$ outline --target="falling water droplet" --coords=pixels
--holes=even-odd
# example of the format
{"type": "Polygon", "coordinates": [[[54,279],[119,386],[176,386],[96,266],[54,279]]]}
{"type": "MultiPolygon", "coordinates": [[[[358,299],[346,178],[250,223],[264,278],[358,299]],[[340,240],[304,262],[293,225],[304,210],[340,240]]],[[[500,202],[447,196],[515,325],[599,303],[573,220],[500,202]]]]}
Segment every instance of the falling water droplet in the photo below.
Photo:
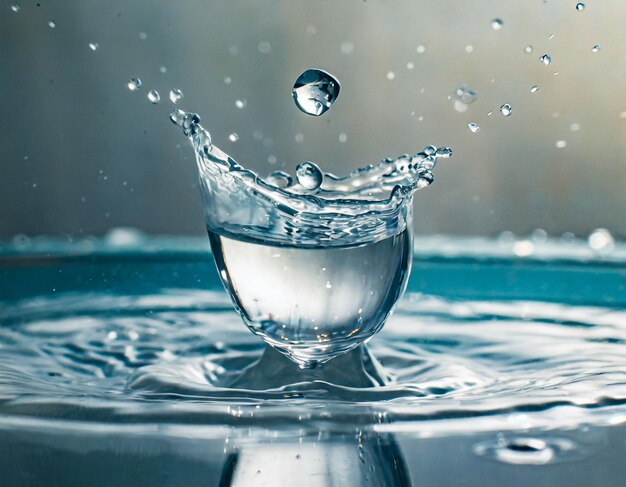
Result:
{"type": "Polygon", "coordinates": [[[259,43],[257,47],[260,53],[265,54],[269,54],[271,51],[271,47],[270,43],[266,41],[263,41],[259,43]]]}
{"type": "Polygon", "coordinates": [[[534,49],[532,45],[528,45],[524,48],[524,52],[528,54],[532,53],[534,50],[534,49]]]}
{"type": "Polygon", "coordinates": [[[512,108],[510,104],[503,104],[500,108],[500,112],[506,117],[510,116],[512,112],[512,108]]]}
{"type": "Polygon", "coordinates": [[[148,98],[150,102],[154,104],[158,104],[160,101],[160,97],[159,93],[155,90],[151,90],[147,95],[148,98]]]}
{"type": "Polygon", "coordinates": [[[167,73],[167,68],[164,66],[162,66],[159,68],[161,73],[163,74],[167,73]]]}
{"type": "Polygon", "coordinates": [[[544,54],[539,58],[541,62],[545,65],[549,65],[551,62],[551,56],[547,54],[544,54]]]}
{"type": "Polygon", "coordinates": [[[608,230],[603,228],[600,228],[595,230],[589,235],[588,240],[588,244],[591,249],[603,253],[607,253],[613,250],[615,242],[613,237],[608,230]]]}
{"type": "Polygon", "coordinates": [[[323,181],[323,173],[316,164],[309,162],[303,162],[296,167],[296,178],[298,183],[303,187],[311,191],[316,190],[320,187],[323,181]]]}
{"type": "Polygon", "coordinates": [[[530,90],[531,93],[535,93],[539,90],[539,86],[537,85],[533,85],[530,90]]]}
{"type": "Polygon", "coordinates": [[[100,47],[98,43],[93,43],[93,42],[88,44],[89,48],[93,51],[95,51],[100,47]]]}
{"type": "Polygon", "coordinates": [[[344,143],[346,142],[348,138],[346,133],[340,133],[338,137],[339,142],[344,143]]]}
{"type": "Polygon", "coordinates": [[[275,186],[279,188],[285,188],[289,186],[293,183],[292,177],[284,171],[276,171],[267,176],[266,182],[275,186]]]}
{"type": "Polygon", "coordinates": [[[48,22],[48,26],[51,28],[55,28],[56,27],[56,23],[52,20],[48,22]]]}
{"type": "Polygon", "coordinates": [[[139,34],[139,38],[142,40],[146,40],[148,37],[147,33],[143,32],[140,32],[139,34]]]}
{"type": "Polygon", "coordinates": [[[395,73],[396,72],[390,71],[388,72],[387,72],[386,76],[388,80],[394,80],[396,76],[395,73]]]}
{"type": "Polygon", "coordinates": [[[242,109],[246,107],[247,105],[247,101],[244,99],[237,99],[235,102],[235,106],[240,109],[242,109]]]}
{"type": "Polygon", "coordinates": [[[462,82],[455,91],[454,95],[455,95],[456,99],[465,104],[470,104],[474,102],[477,98],[477,93],[471,89],[462,82]]]}
{"type": "Polygon", "coordinates": [[[558,140],[557,142],[556,140],[555,146],[560,149],[563,148],[565,148],[567,145],[567,141],[563,140],[558,140]]]}
{"type": "Polygon", "coordinates": [[[231,133],[229,136],[229,140],[234,143],[238,141],[239,139],[239,135],[236,133],[231,133]]]}
{"type": "Polygon", "coordinates": [[[579,131],[581,127],[580,124],[576,123],[571,123],[569,129],[570,127],[570,131],[575,132],[579,131]]]}
{"type": "Polygon", "coordinates": [[[601,46],[598,44],[597,44],[593,46],[592,51],[592,52],[596,53],[597,52],[601,49],[601,46]]]}
{"type": "Polygon", "coordinates": [[[169,94],[169,97],[172,103],[176,103],[184,97],[183,92],[179,89],[172,89],[169,94]]]}
{"type": "Polygon", "coordinates": [[[417,53],[422,54],[424,54],[426,51],[426,46],[424,45],[418,45],[416,49],[417,53]]]}
{"type": "Polygon", "coordinates": [[[232,80],[231,77],[228,76],[224,78],[224,83],[228,85],[231,84],[232,80]]]}
{"type": "Polygon", "coordinates": [[[499,30],[502,28],[503,24],[503,23],[502,19],[498,18],[496,18],[492,20],[491,25],[492,29],[495,30],[499,30]]]}
{"type": "Polygon", "coordinates": [[[13,4],[11,7],[11,9],[12,11],[17,13],[18,12],[21,10],[21,6],[18,4],[13,4]]]}
{"type": "Polygon", "coordinates": [[[466,45],[465,48],[465,52],[468,53],[468,54],[473,52],[474,51],[474,47],[471,45],[466,45]]]}
{"type": "Polygon", "coordinates": [[[340,48],[342,52],[343,53],[348,55],[352,53],[354,49],[354,44],[350,42],[343,42],[340,48]]]}
{"type": "Polygon", "coordinates": [[[585,8],[585,4],[581,2],[580,2],[576,4],[576,10],[579,11],[583,11],[585,8]]]}
{"type": "Polygon", "coordinates": [[[138,78],[132,78],[128,81],[127,85],[129,90],[132,91],[137,91],[142,85],[142,81],[138,78]]]}
{"type": "Polygon", "coordinates": [[[478,124],[474,122],[470,122],[467,126],[472,133],[475,133],[479,131],[480,129],[479,125],[478,124]]]}
{"type": "Polygon", "coordinates": [[[301,74],[297,79],[292,90],[292,96],[296,104],[301,111],[307,114],[315,116],[319,116],[326,112],[333,104],[337,99],[340,89],[340,84],[333,76],[323,70],[315,69],[309,69],[301,74]]]}
{"type": "Polygon", "coordinates": [[[408,70],[413,70],[415,66],[413,62],[407,62],[407,65],[406,66],[408,70]]]}

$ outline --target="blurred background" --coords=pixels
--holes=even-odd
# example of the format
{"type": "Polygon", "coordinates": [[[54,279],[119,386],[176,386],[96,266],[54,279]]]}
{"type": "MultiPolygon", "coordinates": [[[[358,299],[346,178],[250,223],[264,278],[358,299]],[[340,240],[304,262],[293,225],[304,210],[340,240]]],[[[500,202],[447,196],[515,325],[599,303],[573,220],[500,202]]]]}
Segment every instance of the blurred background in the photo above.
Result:
{"type": "Polygon", "coordinates": [[[185,94],[176,106],[200,114],[215,143],[244,165],[266,174],[279,168],[291,172],[303,159],[317,162],[323,170],[339,174],[386,157],[416,152],[428,144],[451,146],[455,155],[436,166],[435,184],[415,196],[417,234],[495,235],[507,229],[523,236],[539,228],[554,236],[569,232],[582,237],[604,226],[619,238],[626,238],[626,1],[590,1],[579,11],[574,1],[452,1],[378,0],[356,1],[180,0],[175,2],[90,0],[60,2],[24,0],[0,3],[0,103],[3,113],[0,129],[0,236],[54,234],[99,235],[114,227],[127,226],[159,234],[203,234],[204,228],[192,149],[167,116],[174,107],[168,94],[174,88],[185,94]],[[341,80],[341,94],[332,109],[321,117],[306,116],[295,107],[290,92],[296,77],[309,67],[322,67],[341,80]],[[463,83],[478,95],[474,102],[455,106],[455,90],[463,83]],[[135,93],[126,86],[130,78],[140,78],[143,84],[135,93]],[[154,88],[160,95],[160,103],[152,104],[146,95],[154,88]],[[508,102],[513,110],[506,118],[499,107],[508,102]],[[550,65],[539,61],[544,53],[552,56],[550,65]],[[467,124],[476,123],[481,129],[472,133],[467,124]]]}

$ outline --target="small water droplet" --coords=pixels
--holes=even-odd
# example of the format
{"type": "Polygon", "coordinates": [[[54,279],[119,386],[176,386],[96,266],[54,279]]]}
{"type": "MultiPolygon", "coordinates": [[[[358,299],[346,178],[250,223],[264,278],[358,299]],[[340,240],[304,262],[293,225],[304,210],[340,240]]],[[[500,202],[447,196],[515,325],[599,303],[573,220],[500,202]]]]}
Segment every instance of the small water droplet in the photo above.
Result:
{"type": "Polygon", "coordinates": [[[576,9],[577,11],[581,11],[585,10],[585,4],[581,2],[580,2],[576,4],[576,9]]]}
{"type": "Polygon", "coordinates": [[[534,50],[533,46],[532,45],[528,45],[524,47],[524,52],[528,54],[532,53],[534,50]]]}
{"type": "Polygon", "coordinates": [[[246,107],[247,105],[247,101],[244,99],[237,99],[235,102],[235,106],[240,109],[242,109],[246,107]]]}
{"type": "Polygon", "coordinates": [[[435,155],[438,158],[448,158],[452,155],[452,151],[450,148],[446,147],[441,147],[436,150],[435,155]]]}
{"type": "Polygon", "coordinates": [[[163,74],[167,73],[167,68],[164,66],[162,66],[159,68],[161,73],[163,74]]]}
{"type": "Polygon", "coordinates": [[[341,45],[340,50],[341,48],[342,53],[349,55],[350,54],[354,51],[354,44],[350,42],[343,42],[341,45]]]}
{"type": "Polygon", "coordinates": [[[510,116],[512,112],[512,108],[510,104],[503,104],[500,108],[500,112],[506,117],[510,116]]]}
{"type": "Polygon", "coordinates": [[[457,100],[467,105],[473,103],[477,98],[477,93],[471,89],[462,82],[456,90],[454,94],[457,100]]]}
{"type": "Polygon", "coordinates": [[[467,126],[472,133],[475,133],[479,131],[480,129],[479,125],[478,124],[474,122],[470,122],[467,126]]]}
{"type": "Polygon", "coordinates": [[[557,140],[555,144],[557,148],[565,148],[567,145],[567,141],[563,140],[557,140]]]}
{"type": "Polygon", "coordinates": [[[184,97],[183,92],[179,89],[172,89],[169,94],[169,97],[172,103],[176,103],[184,97]]]}
{"type": "Polygon", "coordinates": [[[406,66],[408,70],[413,70],[414,68],[414,63],[412,62],[408,62],[406,66]]]}
{"type": "Polygon", "coordinates": [[[541,63],[542,62],[545,65],[549,65],[551,62],[551,56],[547,54],[544,54],[539,58],[541,63]]]}
{"type": "Polygon", "coordinates": [[[533,85],[530,90],[531,93],[535,93],[539,90],[539,86],[537,85],[533,85]]]}
{"type": "Polygon", "coordinates": [[[147,33],[143,32],[140,32],[139,34],[139,38],[142,40],[146,40],[148,37],[147,33]]]}
{"type": "Polygon", "coordinates": [[[292,90],[292,96],[296,104],[301,111],[307,114],[315,116],[320,116],[328,110],[336,100],[339,94],[340,88],[339,82],[331,75],[323,70],[315,69],[309,69],[301,74],[297,79],[292,90]]]}
{"type": "Polygon", "coordinates": [[[16,13],[20,11],[21,10],[21,6],[18,4],[14,4],[11,6],[11,10],[16,13]]]}
{"type": "Polygon", "coordinates": [[[592,51],[592,52],[596,53],[597,52],[601,49],[601,46],[598,44],[597,44],[593,46],[592,51]]]}
{"type": "Polygon", "coordinates": [[[51,20],[51,21],[48,22],[48,26],[51,28],[56,28],[56,22],[55,22],[51,20]]]}
{"type": "Polygon", "coordinates": [[[300,133],[297,133],[294,138],[297,143],[300,143],[304,141],[304,134],[300,133]]]}
{"type": "Polygon", "coordinates": [[[266,41],[262,41],[257,46],[260,53],[265,54],[269,54],[271,51],[271,47],[270,43],[266,41]]]}
{"type": "Polygon", "coordinates": [[[388,80],[394,80],[396,76],[395,73],[396,72],[390,71],[388,72],[387,72],[386,76],[388,80]]]}
{"type": "Polygon", "coordinates": [[[272,165],[276,163],[277,161],[277,160],[276,156],[272,155],[271,155],[269,156],[268,157],[268,163],[272,165]]]}
{"type": "Polygon", "coordinates": [[[141,79],[137,78],[132,78],[128,81],[127,85],[129,90],[133,91],[137,91],[142,85],[141,79]]]}
{"type": "Polygon", "coordinates": [[[418,45],[416,49],[417,53],[422,54],[424,54],[426,51],[426,46],[424,45],[418,45]]]}
{"type": "Polygon", "coordinates": [[[548,38],[548,40],[552,40],[555,36],[555,34],[550,34],[548,38]]]}
{"type": "Polygon", "coordinates": [[[608,230],[603,228],[600,228],[595,230],[589,235],[588,240],[588,244],[591,249],[603,253],[607,253],[613,250],[615,242],[613,237],[608,230]]]}
{"type": "Polygon", "coordinates": [[[224,83],[228,85],[231,84],[232,80],[230,76],[229,78],[228,76],[224,78],[224,83]]]}
{"type": "Polygon", "coordinates": [[[239,53],[239,48],[236,46],[230,46],[228,50],[229,50],[229,54],[233,56],[237,56],[239,53]]]}
{"type": "Polygon", "coordinates": [[[579,131],[581,127],[580,124],[576,123],[571,123],[569,129],[570,127],[570,131],[575,132],[579,131]]]}
{"type": "Polygon", "coordinates": [[[155,90],[151,90],[147,95],[148,98],[150,102],[154,104],[158,104],[160,101],[160,97],[159,93],[155,90]]]}
{"type": "Polygon", "coordinates": [[[88,44],[89,48],[93,51],[95,51],[100,47],[98,43],[93,43],[93,42],[88,44]]]}
{"type": "Polygon", "coordinates": [[[344,143],[346,142],[348,138],[346,133],[340,133],[338,137],[339,142],[344,143]]]}
{"type": "Polygon", "coordinates": [[[472,53],[474,51],[474,47],[471,45],[466,45],[465,48],[465,52],[468,53],[472,53]]]}
{"type": "Polygon", "coordinates": [[[312,24],[309,24],[306,29],[307,30],[307,34],[312,35],[316,34],[317,30],[316,26],[312,24]]]}
{"type": "Polygon", "coordinates": [[[502,19],[498,18],[496,18],[492,20],[491,25],[492,29],[495,30],[499,30],[502,28],[503,24],[503,23],[502,19]]]}
{"type": "Polygon", "coordinates": [[[316,164],[309,162],[303,162],[296,167],[296,177],[298,184],[311,191],[316,190],[320,187],[323,181],[323,173],[316,164]]]}
{"type": "Polygon", "coordinates": [[[239,139],[239,135],[236,133],[231,133],[229,136],[229,140],[234,143],[238,141],[239,139]]]}
{"type": "Polygon", "coordinates": [[[265,181],[279,188],[285,188],[292,185],[293,181],[290,175],[283,171],[276,171],[271,173],[265,181]]]}

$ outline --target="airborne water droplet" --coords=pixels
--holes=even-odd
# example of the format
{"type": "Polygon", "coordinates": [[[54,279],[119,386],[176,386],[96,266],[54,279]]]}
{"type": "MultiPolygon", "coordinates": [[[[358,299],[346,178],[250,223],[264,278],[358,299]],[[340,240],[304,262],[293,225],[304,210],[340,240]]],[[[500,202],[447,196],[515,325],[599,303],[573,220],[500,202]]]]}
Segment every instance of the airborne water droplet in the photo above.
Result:
{"type": "Polygon", "coordinates": [[[269,54],[271,51],[271,47],[270,43],[266,41],[262,41],[257,46],[260,53],[265,54],[269,54]]]}
{"type": "Polygon", "coordinates": [[[539,90],[539,86],[537,85],[533,85],[530,90],[531,93],[535,93],[539,90]]]}
{"type": "Polygon", "coordinates": [[[11,6],[11,9],[12,11],[17,13],[18,12],[21,10],[21,6],[19,4],[15,4],[11,6]]]}
{"type": "Polygon", "coordinates": [[[98,43],[93,43],[93,42],[88,44],[89,48],[93,51],[95,51],[100,47],[98,43]]]}
{"type": "Polygon", "coordinates": [[[595,230],[589,235],[588,240],[588,244],[591,249],[600,252],[609,252],[614,249],[615,242],[613,237],[607,229],[600,228],[595,230]]]}
{"type": "Polygon", "coordinates": [[[503,23],[502,19],[498,18],[496,18],[492,20],[491,25],[492,29],[496,30],[500,30],[502,28],[503,24],[503,23]]]}
{"type": "Polygon", "coordinates": [[[592,52],[596,53],[597,52],[601,49],[601,46],[598,44],[597,44],[593,46],[592,51],[592,52]]]}
{"type": "Polygon", "coordinates": [[[160,97],[159,93],[155,90],[151,90],[147,95],[148,98],[150,102],[154,104],[158,104],[160,101],[160,97]]]}
{"type": "Polygon", "coordinates": [[[235,106],[240,109],[242,109],[246,107],[247,105],[247,101],[244,99],[237,99],[235,102],[235,106]]]}
{"type": "Polygon", "coordinates": [[[551,63],[551,59],[550,55],[546,54],[545,54],[540,57],[540,61],[545,65],[549,65],[551,63]]]}
{"type": "Polygon", "coordinates": [[[338,137],[339,142],[344,143],[346,142],[348,138],[346,133],[340,133],[338,137]]]}
{"type": "Polygon", "coordinates": [[[580,2],[576,4],[576,10],[579,11],[583,11],[585,8],[585,4],[581,2],[580,2]]]}
{"type": "Polygon", "coordinates": [[[56,27],[56,23],[54,21],[50,21],[49,20],[48,25],[50,28],[54,28],[56,27]]]}
{"type": "MultiPolygon", "coordinates": [[[[455,91],[455,95],[456,99],[464,104],[470,104],[474,102],[477,98],[477,93],[471,89],[462,82],[455,91]]],[[[461,111],[460,109],[456,111],[461,111]]]]}
{"type": "Polygon", "coordinates": [[[234,143],[235,141],[236,143],[239,139],[239,135],[236,133],[231,133],[229,136],[229,140],[234,143]]]}
{"type": "Polygon", "coordinates": [[[333,76],[323,70],[315,69],[309,69],[301,74],[295,82],[292,92],[292,96],[296,104],[301,111],[307,114],[315,116],[319,116],[326,112],[337,99],[340,89],[340,84],[333,76]]]}
{"type": "Polygon", "coordinates": [[[390,71],[388,72],[387,72],[386,76],[388,80],[394,80],[396,76],[395,73],[396,72],[390,71]]]}
{"type": "Polygon", "coordinates": [[[142,81],[138,78],[131,78],[128,82],[127,87],[128,85],[128,89],[132,91],[137,91],[142,85],[142,81]]]}
{"type": "Polygon", "coordinates": [[[169,97],[172,103],[176,103],[184,97],[183,92],[179,89],[172,89],[169,94],[169,97]]]}
{"type": "Polygon", "coordinates": [[[479,131],[480,129],[479,125],[477,123],[471,122],[468,125],[469,130],[473,133],[475,133],[479,131]]]}
{"type": "Polygon", "coordinates": [[[321,185],[323,181],[323,173],[316,164],[309,162],[303,162],[296,167],[296,178],[298,183],[304,188],[312,191],[318,189],[321,185]]]}
{"type": "Polygon", "coordinates": [[[448,158],[452,155],[452,151],[450,148],[446,147],[441,147],[436,150],[435,155],[438,158],[448,158]]]}
{"type": "Polygon", "coordinates": [[[416,49],[416,52],[420,54],[424,54],[426,51],[426,46],[422,45],[418,45],[416,49]]]}
{"type": "Polygon", "coordinates": [[[506,117],[510,116],[512,112],[512,108],[510,104],[503,104],[500,108],[501,113],[506,117]]]}
{"type": "Polygon", "coordinates": [[[534,49],[532,45],[528,45],[524,48],[524,52],[528,54],[532,53],[534,50],[534,49]]]}
{"type": "Polygon", "coordinates": [[[562,149],[560,148],[565,148],[567,145],[567,141],[563,140],[558,140],[555,145],[556,145],[557,148],[562,149]]]}

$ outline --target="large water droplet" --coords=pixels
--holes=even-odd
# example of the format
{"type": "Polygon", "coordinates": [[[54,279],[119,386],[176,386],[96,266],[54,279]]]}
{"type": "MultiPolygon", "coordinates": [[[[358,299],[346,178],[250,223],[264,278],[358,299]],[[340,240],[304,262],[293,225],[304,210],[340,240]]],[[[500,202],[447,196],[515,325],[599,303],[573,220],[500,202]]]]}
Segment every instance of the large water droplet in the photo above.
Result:
{"type": "Polygon", "coordinates": [[[93,42],[88,44],[89,48],[93,51],[95,51],[100,47],[98,43],[93,43],[93,42]]]}
{"type": "Polygon", "coordinates": [[[293,183],[292,177],[284,171],[276,171],[267,176],[266,182],[275,186],[279,188],[285,188],[289,186],[293,183]]]}
{"type": "Polygon", "coordinates": [[[128,85],[128,89],[132,91],[137,91],[142,85],[142,81],[138,78],[131,78],[128,82],[127,87],[128,85]]]}
{"type": "Polygon", "coordinates": [[[172,89],[169,94],[169,97],[172,103],[176,103],[184,97],[183,92],[179,89],[172,89]]]}
{"type": "Polygon", "coordinates": [[[470,122],[468,125],[469,130],[473,133],[479,132],[480,128],[478,124],[474,122],[470,122]]]}
{"type": "Polygon", "coordinates": [[[492,29],[496,30],[500,30],[502,28],[503,24],[503,20],[499,18],[496,18],[492,20],[491,25],[492,29]]]}
{"type": "Polygon", "coordinates": [[[339,94],[340,88],[339,82],[331,75],[323,70],[315,69],[309,69],[299,76],[294,85],[292,92],[293,99],[300,110],[305,113],[310,115],[319,116],[326,112],[336,100],[339,94]]]}
{"type": "Polygon", "coordinates": [[[296,178],[298,183],[304,188],[312,191],[318,189],[321,185],[323,181],[323,173],[316,164],[309,162],[303,162],[296,167],[296,178]]]}
{"type": "Polygon", "coordinates": [[[545,65],[549,65],[551,62],[551,56],[547,54],[545,54],[540,57],[540,61],[545,65]]]}
{"type": "Polygon", "coordinates": [[[155,90],[151,90],[147,95],[148,98],[150,102],[154,104],[158,104],[160,101],[160,97],[159,93],[155,90]]]}
{"type": "Polygon", "coordinates": [[[581,2],[580,2],[576,4],[576,10],[579,11],[583,11],[585,8],[585,4],[581,2]]]}
{"type": "Polygon", "coordinates": [[[510,104],[503,104],[500,108],[501,113],[505,116],[507,117],[511,115],[512,111],[512,108],[510,104]]]}

